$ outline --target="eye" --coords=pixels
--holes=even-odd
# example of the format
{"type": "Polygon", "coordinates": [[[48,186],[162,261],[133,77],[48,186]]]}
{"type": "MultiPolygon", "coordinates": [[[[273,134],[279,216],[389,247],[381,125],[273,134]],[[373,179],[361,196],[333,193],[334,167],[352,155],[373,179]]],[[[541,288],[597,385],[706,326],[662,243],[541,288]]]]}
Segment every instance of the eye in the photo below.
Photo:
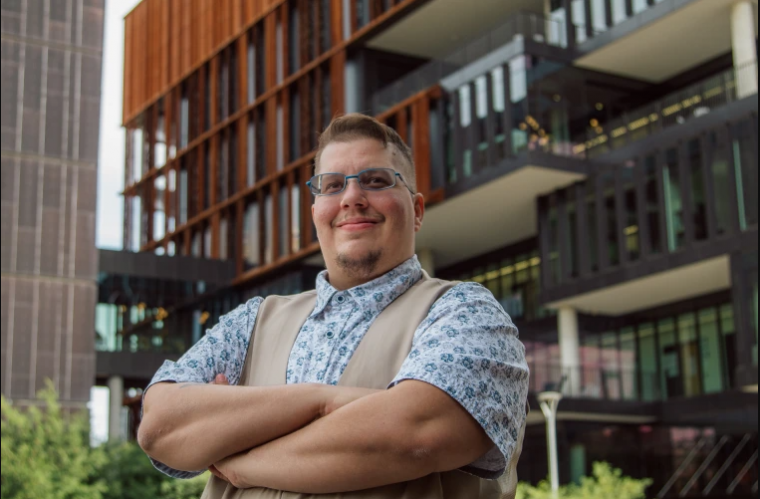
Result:
{"type": "Polygon", "coordinates": [[[322,189],[323,193],[332,193],[339,192],[343,187],[343,183],[339,181],[331,181],[324,185],[322,189]]]}
{"type": "Polygon", "coordinates": [[[387,187],[391,183],[389,183],[388,179],[382,176],[372,176],[364,180],[364,184],[370,187],[377,188],[387,187]]]}

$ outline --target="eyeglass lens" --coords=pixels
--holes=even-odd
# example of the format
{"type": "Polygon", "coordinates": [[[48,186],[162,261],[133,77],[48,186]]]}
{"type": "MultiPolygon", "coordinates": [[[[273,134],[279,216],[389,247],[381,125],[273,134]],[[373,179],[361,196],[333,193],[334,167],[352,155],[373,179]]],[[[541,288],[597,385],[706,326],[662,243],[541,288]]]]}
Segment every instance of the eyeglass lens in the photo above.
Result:
{"type": "MultiPolygon", "coordinates": [[[[396,178],[395,171],[388,169],[368,169],[359,173],[358,178],[359,185],[362,189],[371,191],[387,189],[394,186],[396,182],[396,178]]],[[[347,178],[345,174],[335,173],[319,174],[312,179],[311,188],[315,194],[324,195],[336,194],[341,192],[345,189],[347,178]]]]}

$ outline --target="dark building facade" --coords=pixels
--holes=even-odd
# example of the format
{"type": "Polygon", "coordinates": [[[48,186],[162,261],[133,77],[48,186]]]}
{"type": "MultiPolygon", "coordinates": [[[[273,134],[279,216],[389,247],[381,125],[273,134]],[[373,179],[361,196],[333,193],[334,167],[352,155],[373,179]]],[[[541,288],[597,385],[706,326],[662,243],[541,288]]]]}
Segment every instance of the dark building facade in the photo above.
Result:
{"type": "MultiPolygon", "coordinates": [[[[414,149],[418,186],[429,204],[417,251],[424,268],[442,278],[477,281],[492,291],[519,326],[532,369],[532,395],[562,386],[565,396],[559,415],[562,482],[579,480],[595,461],[608,460],[633,476],[653,478],[652,497],[757,497],[757,4],[750,0],[518,0],[506,2],[464,2],[457,0],[320,0],[192,2],[144,0],[127,18],[125,108],[128,148],[124,226],[126,247],[165,262],[179,258],[228,263],[233,278],[166,307],[160,294],[100,293],[98,329],[107,355],[130,354],[137,372],[150,373],[165,358],[177,357],[224,313],[251,296],[308,290],[321,263],[304,182],[310,177],[318,132],[338,113],[369,113],[396,129],[414,149]]],[[[520,477],[535,482],[547,476],[545,428],[539,411],[533,411],[520,477]]],[[[130,378],[129,373],[110,373],[99,361],[98,376],[130,378]]],[[[131,377],[130,387],[147,381],[146,374],[131,377]]]]}
{"type": "Polygon", "coordinates": [[[83,409],[89,400],[95,366],[94,343],[94,309],[96,302],[97,254],[95,250],[95,221],[104,11],[103,0],[3,0],[1,10],[2,64],[1,113],[2,231],[0,236],[2,283],[2,394],[17,403],[31,402],[50,378],[65,405],[83,409]]]}

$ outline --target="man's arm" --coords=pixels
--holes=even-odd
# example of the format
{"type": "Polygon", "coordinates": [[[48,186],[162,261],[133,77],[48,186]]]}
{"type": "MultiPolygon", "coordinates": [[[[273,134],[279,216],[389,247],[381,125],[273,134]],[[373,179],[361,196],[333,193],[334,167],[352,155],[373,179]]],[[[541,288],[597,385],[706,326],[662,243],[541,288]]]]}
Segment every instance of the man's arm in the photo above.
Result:
{"type": "Polygon", "coordinates": [[[311,385],[304,384],[272,387],[242,387],[211,385],[161,383],[152,387],[145,397],[143,418],[138,435],[139,444],[149,456],[174,469],[190,471],[202,470],[227,457],[247,450],[293,432],[342,406],[375,391],[371,390],[340,388],[317,384],[311,385]]]}
{"type": "Polygon", "coordinates": [[[431,473],[455,470],[472,462],[485,454],[494,445],[476,420],[448,394],[425,382],[406,381],[389,390],[362,398],[294,433],[216,464],[220,472],[237,488],[263,487],[308,494],[338,493],[359,490],[418,479],[431,473]]]}

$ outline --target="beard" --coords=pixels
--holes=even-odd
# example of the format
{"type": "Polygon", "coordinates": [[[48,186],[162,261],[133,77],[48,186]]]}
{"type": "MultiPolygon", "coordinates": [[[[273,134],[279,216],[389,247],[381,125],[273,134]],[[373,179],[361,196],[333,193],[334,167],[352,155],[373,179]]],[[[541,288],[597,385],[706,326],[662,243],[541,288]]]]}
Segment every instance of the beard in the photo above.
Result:
{"type": "Polygon", "coordinates": [[[382,250],[373,250],[358,258],[353,258],[341,253],[337,256],[335,261],[340,268],[353,278],[367,278],[372,276],[382,256],[382,250]]]}

